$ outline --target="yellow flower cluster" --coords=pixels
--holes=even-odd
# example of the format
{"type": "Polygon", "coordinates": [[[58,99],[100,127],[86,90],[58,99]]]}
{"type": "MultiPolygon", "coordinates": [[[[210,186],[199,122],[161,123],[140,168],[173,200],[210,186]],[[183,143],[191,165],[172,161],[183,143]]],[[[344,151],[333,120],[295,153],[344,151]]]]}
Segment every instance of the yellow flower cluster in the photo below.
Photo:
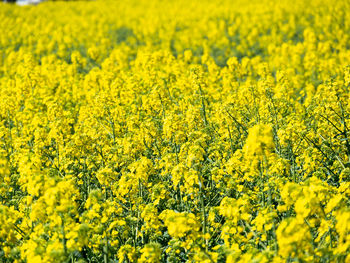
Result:
{"type": "Polygon", "coordinates": [[[257,0],[169,0],[134,0],[126,1],[98,0],[85,2],[73,1],[47,1],[35,6],[18,6],[0,3],[0,262],[12,263],[69,262],[297,262],[350,262],[350,11],[350,1],[314,0],[279,1],[257,0]]]}

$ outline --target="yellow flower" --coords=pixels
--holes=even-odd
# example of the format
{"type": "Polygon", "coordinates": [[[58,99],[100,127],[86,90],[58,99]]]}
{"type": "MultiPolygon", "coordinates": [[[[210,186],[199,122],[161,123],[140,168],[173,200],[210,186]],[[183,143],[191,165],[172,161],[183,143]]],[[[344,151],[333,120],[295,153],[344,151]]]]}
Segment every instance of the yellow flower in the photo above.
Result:
{"type": "Polygon", "coordinates": [[[161,252],[160,245],[156,243],[152,243],[145,245],[145,247],[141,249],[141,256],[139,260],[141,262],[150,262],[155,263],[160,262],[161,258],[161,252]]]}

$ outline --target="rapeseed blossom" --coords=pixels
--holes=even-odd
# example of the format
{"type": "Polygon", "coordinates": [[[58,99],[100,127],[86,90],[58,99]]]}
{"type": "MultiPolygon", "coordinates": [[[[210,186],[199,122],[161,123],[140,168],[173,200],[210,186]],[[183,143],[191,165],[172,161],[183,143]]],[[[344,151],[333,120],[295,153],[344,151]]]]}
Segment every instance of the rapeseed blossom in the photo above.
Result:
{"type": "Polygon", "coordinates": [[[72,1],[47,1],[35,6],[0,5],[0,262],[28,263],[57,262],[350,262],[350,123],[350,50],[350,5],[348,1],[314,0],[281,1],[207,0],[176,1],[144,0],[119,1],[99,0],[86,2],[72,1]]]}

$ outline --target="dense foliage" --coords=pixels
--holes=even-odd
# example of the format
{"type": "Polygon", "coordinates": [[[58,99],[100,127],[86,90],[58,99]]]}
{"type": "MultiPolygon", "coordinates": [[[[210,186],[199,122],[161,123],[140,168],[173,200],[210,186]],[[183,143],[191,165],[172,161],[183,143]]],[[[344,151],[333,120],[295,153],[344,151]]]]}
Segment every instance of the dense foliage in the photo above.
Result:
{"type": "Polygon", "coordinates": [[[36,6],[0,5],[0,262],[73,262],[350,262],[350,92],[350,1],[268,1],[150,0],[108,1],[88,2],[45,2],[36,6]]]}

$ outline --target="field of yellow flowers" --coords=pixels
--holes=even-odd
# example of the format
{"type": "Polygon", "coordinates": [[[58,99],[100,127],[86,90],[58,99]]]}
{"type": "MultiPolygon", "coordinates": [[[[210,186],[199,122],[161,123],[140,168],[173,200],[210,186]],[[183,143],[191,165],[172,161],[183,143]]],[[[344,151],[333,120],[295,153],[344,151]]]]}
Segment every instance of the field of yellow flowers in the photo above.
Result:
{"type": "Polygon", "coordinates": [[[31,263],[194,262],[350,262],[350,1],[298,0],[292,1],[246,0],[124,0],[118,1],[98,0],[89,2],[45,2],[35,6],[18,6],[0,3],[0,263],[31,263]]]}

